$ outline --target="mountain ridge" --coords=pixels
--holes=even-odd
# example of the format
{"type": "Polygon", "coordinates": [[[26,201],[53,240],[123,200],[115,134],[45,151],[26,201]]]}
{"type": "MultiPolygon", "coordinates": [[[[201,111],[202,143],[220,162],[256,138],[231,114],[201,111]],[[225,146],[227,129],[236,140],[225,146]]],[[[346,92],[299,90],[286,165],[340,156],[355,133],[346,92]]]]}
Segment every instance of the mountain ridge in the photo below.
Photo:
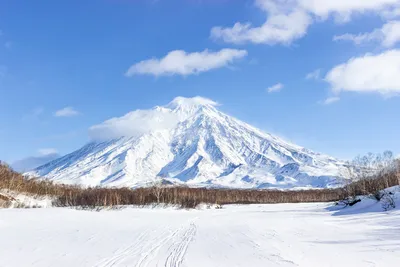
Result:
{"type": "Polygon", "coordinates": [[[29,172],[29,176],[41,176],[56,182],[89,186],[125,186],[132,187],[146,185],[159,178],[175,183],[193,186],[209,186],[247,188],[257,188],[330,187],[340,184],[345,163],[333,158],[290,143],[217,110],[218,103],[202,97],[188,98],[178,97],[165,106],[158,106],[150,110],[140,110],[131,112],[119,118],[114,118],[91,128],[95,136],[101,136],[103,140],[91,142],[78,150],[29,172]],[[130,133],[124,137],[111,136],[122,133],[130,133]],[[105,138],[104,133],[108,133],[109,139],[105,138]]]}

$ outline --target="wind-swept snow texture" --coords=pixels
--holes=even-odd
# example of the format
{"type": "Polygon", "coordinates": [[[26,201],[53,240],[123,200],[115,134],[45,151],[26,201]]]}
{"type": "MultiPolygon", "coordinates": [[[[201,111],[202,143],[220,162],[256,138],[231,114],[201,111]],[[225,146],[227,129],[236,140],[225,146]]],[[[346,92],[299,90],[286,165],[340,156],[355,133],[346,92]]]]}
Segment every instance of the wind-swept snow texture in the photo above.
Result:
{"type": "Polygon", "coordinates": [[[125,186],[132,187],[144,185],[160,177],[175,183],[185,183],[192,186],[215,186],[245,188],[259,188],[328,187],[338,185],[342,176],[344,163],[332,158],[289,143],[277,137],[259,130],[219,111],[215,102],[200,97],[192,98],[179,97],[167,105],[146,111],[140,110],[129,113],[122,117],[112,119],[91,128],[90,134],[97,140],[72,153],[38,168],[28,175],[45,177],[56,182],[89,186],[125,186]],[[128,135],[131,137],[117,137],[120,135],[128,135]]]}
{"type": "Polygon", "coordinates": [[[383,212],[377,202],[375,208],[367,207],[356,210],[352,208],[344,215],[339,211],[328,211],[328,204],[293,204],[226,206],[222,209],[196,210],[152,209],[126,208],[122,210],[93,212],[63,208],[31,209],[0,209],[0,267],[21,267],[28,266],[47,267],[51,266],[64,267],[78,266],[85,267],[129,266],[144,267],[168,266],[173,267],[290,267],[294,266],[305,267],[359,267],[369,266],[396,267],[400,261],[400,209],[383,212]]]}

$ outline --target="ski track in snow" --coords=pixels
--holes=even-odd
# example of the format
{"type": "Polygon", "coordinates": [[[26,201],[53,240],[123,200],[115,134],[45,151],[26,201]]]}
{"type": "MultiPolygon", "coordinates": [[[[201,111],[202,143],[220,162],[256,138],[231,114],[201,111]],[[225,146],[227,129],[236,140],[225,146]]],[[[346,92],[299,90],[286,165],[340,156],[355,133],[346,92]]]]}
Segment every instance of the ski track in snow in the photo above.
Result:
{"type": "Polygon", "coordinates": [[[144,267],[148,266],[151,261],[155,259],[158,253],[161,248],[162,247],[167,244],[167,242],[174,238],[174,236],[175,236],[179,233],[180,229],[179,229],[170,234],[163,238],[157,241],[156,241],[154,245],[150,246],[150,248],[143,253],[139,261],[136,265],[136,267],[144,267]]]}
{"type": "Polygon", "coordinates": [[[138,267],[154,266],[150,264],[158,258],[163,258],[163,255],[158,255],[161,249],[171,243],[173,243],[168,247],[169,254],[162,266],[169,267],[179,267],[182,263],[187,250],[196,233],[196,226],[195,222],[197,218],[184,224],[176,230],[164,229],[161,233],[157,233],[158,237],[151,239],[150,232],[149,230],[145,231],[137,238],[135,242],[127,247],[116,251],[112,257],[104,259],[94,266],[97,267],[108,267],[117,266],[124,261],[130,258],[139,258],[139,259],[135,266],[138,267]],[[150,239],[151,241],[146,244],[150,239]]]}
{"type": "Polygon", "coordinates": [[[189,227],[185,230],[182,237],[181,238],[172,250],[168,257],[166,262],[165,267],[177,267],[181,266],[182,263],[185,255],[190,243],[193,239],[196,234],[196,226],[194,222],[192,222],[189,227]]]}
{"type": "Polygon", "coordinates": [[[116,251],[114,255],[114,256],[105,259],[99,263],[94,266],[99,267],[107,267],[118,266],[119,263],[123,261],[126,257],[130,255],[135,255],[139,250],[140,252],[140,247],[143,241],[145,241],[146,237],[149,235],[149,231],[146,231],[141,234],[133,244],[121,250],[116,251]]]}

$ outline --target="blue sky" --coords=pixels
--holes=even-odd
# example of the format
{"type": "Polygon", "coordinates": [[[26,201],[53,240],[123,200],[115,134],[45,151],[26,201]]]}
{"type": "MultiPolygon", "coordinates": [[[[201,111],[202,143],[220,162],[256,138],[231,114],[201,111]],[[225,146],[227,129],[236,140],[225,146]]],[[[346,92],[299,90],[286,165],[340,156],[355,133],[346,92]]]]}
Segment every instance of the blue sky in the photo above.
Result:
{"type": "Polygon", "coordinates": [[[399,53],[400,28],[396,18],[400,15],[399,0],[371,0],[367,6],[362,0],[315,1],[316,5],[308,6],[306,0],[275,1],[271,0],[241,1],[177,1],[137,1],[129,0],[63,1],[40,0],[36,1],[4,0],[0,4],[0,159],[11,162],[29,156],[55,150],[62,154],[71,152],[89,141],[88,128],[112,117],[121,116],[130,111],[166,104],[177,96],[202,96],[221,103],[221,110],[261,129],[278,135],[299,145],[340,158],[350,158],[370,151],[379,152],[388,149],[400,154],[400,125],[397,118],[400,113],[400,78],[399,53]],[[162,61],[173,50],[182,50],[181,54],[162,61]],[[315,75],[306,76],[316,70],[315,75]]]}

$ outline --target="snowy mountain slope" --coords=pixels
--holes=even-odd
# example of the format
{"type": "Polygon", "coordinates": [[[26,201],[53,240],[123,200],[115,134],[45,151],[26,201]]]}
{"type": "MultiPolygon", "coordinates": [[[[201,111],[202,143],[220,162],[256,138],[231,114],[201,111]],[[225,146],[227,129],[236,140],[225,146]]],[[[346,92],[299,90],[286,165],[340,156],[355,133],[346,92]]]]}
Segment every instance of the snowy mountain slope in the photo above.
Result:
{"type": "Polygon", "coordinates": [[[289,143],[218,111],[216,103],[204,98],[186,98],[178,97],[166,106],[154,108],[148,111],[136,111],[119,118],[112,119],[92,128],[103,140],[92,142],[72,153],[40,167],[28,174],[32,176],[42,176],[60,183],[94,186],[98,185],[111,186],[139,186],[150,182],[159,177],[178,183],[184,183],[194,186],[204,185],[247,188],[277,187],[281,188],[302,187],[329,187],[338,183],[344,163],[326,155],[322,155],[289,143]],[[118,135],[130,135],[132,137],[118,137],[118,135]]]}

